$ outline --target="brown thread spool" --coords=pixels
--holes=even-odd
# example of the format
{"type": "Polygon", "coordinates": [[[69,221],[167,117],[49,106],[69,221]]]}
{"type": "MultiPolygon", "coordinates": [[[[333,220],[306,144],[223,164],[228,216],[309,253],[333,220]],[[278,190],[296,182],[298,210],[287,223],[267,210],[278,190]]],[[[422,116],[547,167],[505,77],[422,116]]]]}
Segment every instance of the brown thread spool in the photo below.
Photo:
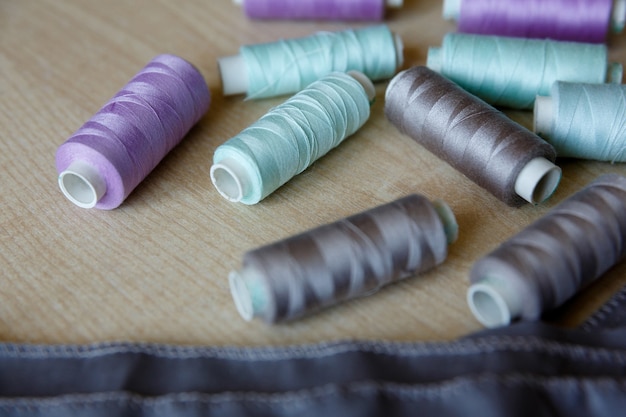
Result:
{"type": "Polygon", "coordinates": [[[556,154],[552,147],[536,135],[510,119],[502,113],[447,79],[426,67],[417,66],[402,72],[392,79],[386,91],[385,114],[396,127],[481,186],[509,205],[516,206],[523,204],[524,200],[534,204],[544,201],[554,192],[560,180],[562,170],[553,164],[556,154]]]}
{"type": "Polygon", "coordinates": [[[232,295],[239,313],[247,321],[258,315],[269,323],[297,318],[308,312],[348,299],[369,294],[385,285],[427,270],[443,262],[447,255],[447,246],[456,239],[457,227],[453,213],[443,201],[431,202],[420,194],[406,197],[338,221],[248,252],[244,255],[242,269],[231,272],[229,279],[232,295]]]}
{"type": "Polygon", "coordinates": [[[626,255],[626,177],[613,174],[602,176],[554,208],[545,216],[529,226],[475,263],[470,274],[471,285],[468,291],[468,303],[475,317],[486,327],[495,327],[508,324],[514,319],[535,320],[544,312],[559,306],[585,286],[597,279],[626,255]]]}

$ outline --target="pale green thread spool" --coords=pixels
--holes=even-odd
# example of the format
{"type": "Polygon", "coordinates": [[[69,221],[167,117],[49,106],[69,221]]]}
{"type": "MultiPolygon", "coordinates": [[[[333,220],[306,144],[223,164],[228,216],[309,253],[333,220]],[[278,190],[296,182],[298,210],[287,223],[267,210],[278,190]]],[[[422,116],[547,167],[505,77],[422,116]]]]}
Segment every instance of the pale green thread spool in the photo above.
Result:
{"type": "Polygon", "coordinates": [[[218,59],[224,95],[247,93],[247,98],[252,99],[271,97],[298,92],[311,83],[332,72],[360,71],[373,81],[391,78],[402,64],[403,48],[401,38],[391,32],[387,25],[379,25],[366,28],[336,32],[320,32],[308,37],[284,40],[262,44],[242,46],[238,55],[218,59]]]}
{"type": "Polygon", "coordinates": [[[217,148],[214,154],[211,178],[213,183],[222,196],[231,201],[247,204],[256,204],[340,143],[359,129],[370,116],[370,103],[376,93],[370,80],[361,73],[351,72],[350,75],[343,73],[332,73],[308,87],[271,111],[249,127],[217,148]]]}
{"type": "Polygon", "coordinates": [[[553,145],[559,157],[567,157],[626,163],[626,86],[614,84],[591,84],[556,82],[552,87],[550,96],[538,96],[535,105],[535,114],[534,130],[553,145]]]}
{"type": "Polygon", "coordinates": [[[558,80],[563,81],[591,83],[621,82],[622,68],[619,64],[608,64],[607,49],[605,45],[480,35],[450,33],[445,36],[441,47],[429,48],[427,66],[450,79],[471,93],[476,95],[492,105],[524,109],[532,108],[536,95],[547,95],[553,83],[558,80]]]}

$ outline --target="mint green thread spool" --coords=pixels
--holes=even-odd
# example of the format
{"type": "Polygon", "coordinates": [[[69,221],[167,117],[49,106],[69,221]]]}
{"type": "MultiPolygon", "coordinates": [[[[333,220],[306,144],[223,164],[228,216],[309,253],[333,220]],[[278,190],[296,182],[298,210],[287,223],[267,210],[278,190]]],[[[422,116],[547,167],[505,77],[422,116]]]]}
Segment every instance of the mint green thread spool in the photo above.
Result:
{"type": "Polygon", "coordinates": [[[535,103],[534,116],[534,131],[551,143],[560,157],[564,157],[626,163],[626,86],[621,84],[592,84],[557,82],[552,87],[550,96],[538,96],[535,103]]]}
{"type": "Polygon", "coordinates": [[[224,95],[230,95],[247,93],[247,99],[256,99],[296,93],[311,83],[332,72],[360,71],[373,81],[391,78],[403,63],[403,47],[401,38],[390,31],[386,25],[378,25],[360,29],[337,32],[322,32],[306,37],[254,45],[242,46],[239,55],[220,58],[218,62],[224,95]]]}
{"type": "Polygon", "coordinates": [[[606,45],[534,39],[452,33],[445,36],[441,47],[433,47],[428,50],[427,66],[450,79],[466,90],[493,105],[521,109],[532,109],[536,95],[547,95],[553,83],[558,80],[563,81],[588,83],[621,82],[622,66],[616,63],[609,64],[606,45]]]}
{"type": "Polygon", "coordinates": [[[350,75],[343,73],[332,73],[313,83],[305,89],[273,109],[239,134],[218,147],[214,153],[213,164],[210,171],[212,182],[220,194],[229,201],[247,204],[256,204],[277,189],[355,132],[368,120],[370,113],[370,102],[374,99],[375,89],[370,80],[361,73],[351,72],[350,75]]]}

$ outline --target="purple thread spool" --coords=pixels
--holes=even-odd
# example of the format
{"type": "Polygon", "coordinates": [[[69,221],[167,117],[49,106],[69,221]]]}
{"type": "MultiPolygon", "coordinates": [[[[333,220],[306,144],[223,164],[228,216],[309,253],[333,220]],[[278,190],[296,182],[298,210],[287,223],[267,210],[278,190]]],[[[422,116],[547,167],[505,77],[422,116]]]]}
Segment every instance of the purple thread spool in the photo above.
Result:
{"type": "Polygon", "coordinates": [[[246,15],[250,18],[257,19],[314,20],[328,20],[379,21],[384,18],[386,7],[401,8],[404,0],[233,0],[236,4],[243,5],[246,15]]]}
{"type": "Polygon", "coordinates": [[[180,57],[164,54],[154,58],[88,121],[57,149],[56,164],[59,175],[59,186],[66,197],[75,204],[84,208],[112,209],[118,207],[132,191],[152,170],[171,149],[175,147],[191,128],[208,110],[210,102],[210,93],[203,77],[195,67],[180,57]]]}
{"type": "Polygon", "coordinates": [[[469,306],[476,318],[487,327],[505,326],[515,319],[537,320],[542,313],[559,306],[587,285],[594,281],[626,256],[626,177],[612,174],[602,176],[551,210],[548,214],[527,227],[474,264],[470,274],[471,285],[467,295],[469,306]]]}
{"type": "Polygon", "coordinates": [[[623,29],[626,11],[626,0],[444,0],[443,11],[444,18],[458,20],[458,31],[464,33],[497,35],[504,36],[575,41],[579,42],[604,43],[610,30],[617,33],[623,29]]]}

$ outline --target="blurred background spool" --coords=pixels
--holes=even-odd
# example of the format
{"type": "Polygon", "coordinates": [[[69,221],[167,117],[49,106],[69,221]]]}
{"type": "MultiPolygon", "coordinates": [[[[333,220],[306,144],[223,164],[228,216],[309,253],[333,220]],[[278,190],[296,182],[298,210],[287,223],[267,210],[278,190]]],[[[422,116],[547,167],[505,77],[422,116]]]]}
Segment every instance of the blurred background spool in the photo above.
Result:
{"type": "Polygon", "coordinates": [[[347,72],[351,70],[361,72],[374,82],[391,78],[403,63],[403,47],[401,38],[395,34],[384,24],[359,29],[334,32],[319,32],[307,37],[283,40],[260,44],[242,46],[238,55],[219,58],[218,62],[224,95],[247,94],[248,99],[258,99],[296,93],[311,83],[332,72],[347,72]]]}
{"type": "Polygon", "coordinates": [[[305,20],[362,21],[379,21],[383,19],[387,8],[401,8],[404,0],[234,0],[234,3],[243,6],[245,13],[249,18],[256,19],[289,20],[305,20]]]}
{"type": "Polygon", "coordinates": [[[607,39],[607,35],[611,32],[617,33],[623,30],[626,11],[626,0],[456,0],[443,0],[443,18],[458,21],[458,32],[465,33],[559,40],[592,43],[604,43],[607,39]]]}
{"type": "Polygon", "coordinates": [[[555,82],[549,96],[538,96],[535,103],[534,116],[534,130],[554,146],[559,157],[566,157],[615,162],[626,162],[626,86],[615,84],[590,84],[555,82]]]}
{"type": "Polygon", "coordinates": [[[471,93],[496,106],[523,109],[532,109],[536,95],[547,95],[553,83],[558,80],[563,81],[589,83],[622,83],[622,65],[615,63],[608,64],[608,52],[605,45],[584,43],[453,33],[449,33],[443,37],[442,47],[430,47],[426,66],[450,79],[471,93]]]}

